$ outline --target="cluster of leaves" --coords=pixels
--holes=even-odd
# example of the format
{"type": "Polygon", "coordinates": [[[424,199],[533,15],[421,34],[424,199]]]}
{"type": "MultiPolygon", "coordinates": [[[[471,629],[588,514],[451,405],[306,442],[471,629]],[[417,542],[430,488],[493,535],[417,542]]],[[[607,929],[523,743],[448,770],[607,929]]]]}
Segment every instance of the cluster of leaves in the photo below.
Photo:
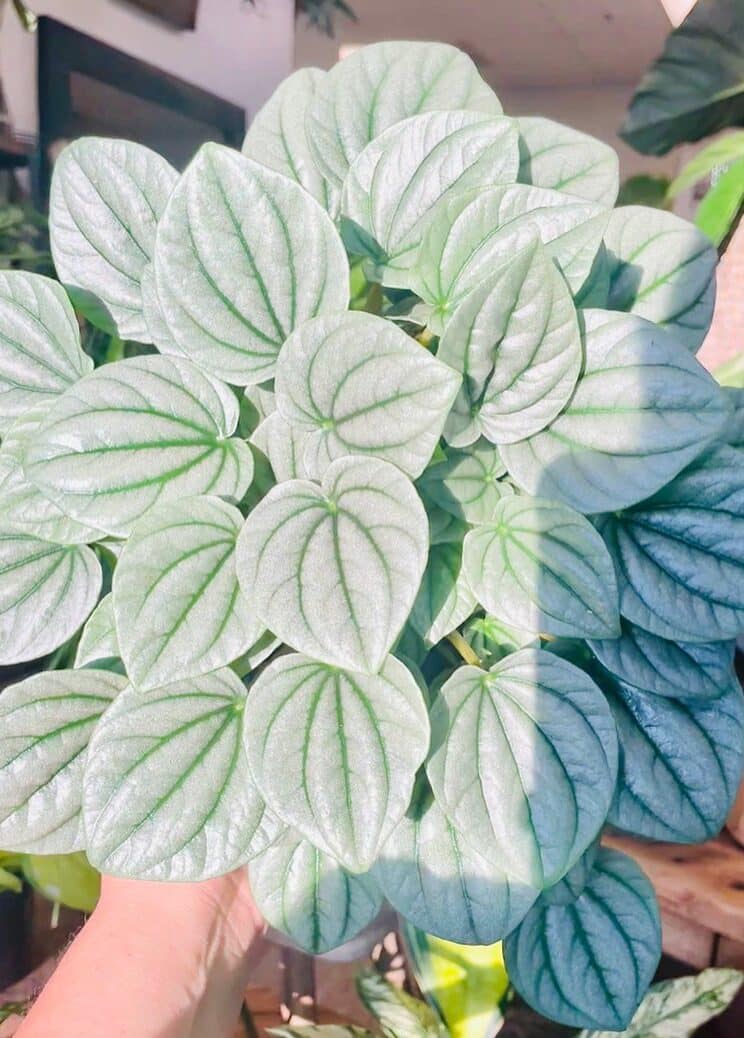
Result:
{"type": "Polygon", "coordinates": [[[0,844],[48,854],[84,849],[95,866],[112,873],[157,880],[199,880],[248,862],[254,894],[267,919],[304,948],[320,953],[349,939],[375,917],[384,898],[421,929],[463,943],[489,944],[503,937],[513,984],[540,1012],[578,1027],[625,1027],[647,988],[660,954],[658,913],[650,883],[628,857],[596,846],[604,825],[684,843],[718,831],[743,772],[744,702],[732,672],[733,641],[744,621],[742,413],[694,358],[713,312],[715,250],[697,230],[665,211],[615,207],[618,159],[606,145],[543,118],[509,119],[466,55],[446,45],[387,43],[362,49],[327,73],[304,69],[286,80],[249,129],[242,155],[210,143],[181,176],[148,149],[117,140],[78,140],[57,160],[50,202],[55,267],[76,306],[103,329],[150,345],[151,352],[90,369],[66,293],[54,282],[13,271],[0,279],[0,508],[0,663],[38,658],[80,634],[73,668],[26,679],[0,696],[0,844]],[[350,310],[350,255],[357,283],[350,310]]]}
{"type": "MultiPolygon", "coordinates": [[[[627,1029],[620,1033],[583,1030],[577,1038],[689,1038],[705,1024],[723,1012],[730,1005],[742,986],[742,972],[733,969],[709,968],[699,974],[656,983],[647,993],[627,1029]]],[[[378,1023],[384,1038],[446,1038],[458,1032],[445,1024],[437,1010],[412,997],[373,971],[364,971],[357,979],[357,988],[361,1001],[378,1023]]],[[[273,1028],[269,1033],[279,1038],[374,1038],[374,1032],[362,1028],[332,1025],[273,1028]]],[[[480,1020],[468,1031],[474,1038],[489,1038],[498,1030],[480,1020]]],[[[534,1033],[548,1037],[554,1031],[542,1021],[534,1033]]],[[[529,1027],[517,1033],[532,1034],[529,1027]]],[[[467,1024],[467,1020],[461,1017],[458,1024],[467,1024]]],[[[424,988],[427,1001],[431,1001],[428,991],[424,988]]]]}

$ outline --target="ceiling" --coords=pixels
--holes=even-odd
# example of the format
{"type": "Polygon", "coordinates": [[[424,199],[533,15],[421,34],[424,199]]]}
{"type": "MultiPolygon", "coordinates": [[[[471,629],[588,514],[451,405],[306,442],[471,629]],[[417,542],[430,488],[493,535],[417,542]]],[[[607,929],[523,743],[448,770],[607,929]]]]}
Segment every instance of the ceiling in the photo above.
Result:
{"type": "Polygon", "coordinates": [[[448,0],[348,0],[358,16],[358,23],[339,18],[335,41],[325,39],[316,32],[298,29],[296,64],[327,67],[337,59],[340,45],[366,43],[384,39],[436,39],[456,44],[474,57],[486,79],[496,87],[580,86],[635,82],[660,50],[671,25],[660,0],[448,0]]]}

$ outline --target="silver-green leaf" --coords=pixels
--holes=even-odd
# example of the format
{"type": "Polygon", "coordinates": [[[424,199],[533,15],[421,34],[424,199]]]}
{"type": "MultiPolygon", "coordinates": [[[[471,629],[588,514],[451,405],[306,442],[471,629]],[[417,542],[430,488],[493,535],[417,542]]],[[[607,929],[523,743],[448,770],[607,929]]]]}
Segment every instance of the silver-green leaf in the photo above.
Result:
{"type": "Polygon", "coordinates": [[[622,509],[652,495],[684,468],[716,438],[728,416],[727,401],[709,373],[664,330],[633,315],[613,315],[609,322],[605,311],[586,310],[584,314],[586,366],[568,406],[546,429],[519,443],[504,445],[500,452],[510,474],[520,486],[531,494],[558,500],[584,514],[622,509]]]}
{"type": "Polygon", "coordinates": [[[364,872],[373,864],[380,847],[407,809],[417,770],[423,762],[429,745],[429,726],[424,698],[413,676],[401,662],[389,656],[378,675],[367,675],[338,669],[294,653],[274,660],[253,683],[245,710],[245,738],[252,774],[272,811],[351,872],[364,872]]]}
{"type": "Polygon", "coordinates": [[[615,562],[622,615],[647,630],[664,638],[701,642],[735,638],[744,627],[744,485],[742,481],[744,451],[722,445],[691,466],[649,500],[628,511],[602,520],[601,530],[615,562]]]}
{"type": "Polygon", "coordinates": [[[78,668],[86,667],[98,662],[120,659],[121,655],[116,629],[112,594],[108,593],[100,600],[84,625],[76,651],[74,666],[78,668]]]}
{"type": "Polygon", "coordinates": [[[176,343],[178,352],[226,382],[239,385],[257,384],[272,378],[279,350],[290,333],[305,321],[321,313],[346,309],[349,298],[349,269],[342,242],[331,220],[319,204],[294,181],[218,144],[204,144],[175,189],[159,225],[154,262],[157,294],[171,341],[156,344],[169,353],[176,343]]]}
{"type": "Polygon", "coordinates": [[[607,214],[598,205],[556,191],[519,184],[458,192],[439,205],[429,222],[411,279],[411,288],[435,309],[428,324],[432,331],[440,333],[466,295],[499,265],[510,259],[531,241],[536,233],[574,291],[579,289],[588,276],[606,226],[607,214]]]}
{"type": "Polygon", "coordinates": [[[447,541],[431,545],[427,565],[418,594],[412,608],[409,622],[428,644],[435,644],[465,621],[476,608],[477,602],[464,573],[462,561],[462,541],[447,541]]]}
{"type": "Polygon", "coordinates": [[[0,428],[4,432],[12,420],[25,414],[29,407],[58,395],[93,368],[93,363],[81,348],[79,332],[74,312],[65,292],[57,282],[43,276],[18,270],[0,271],[0,428]]]}
{"type": "Polygon", "coordinates": [[[348,455],[370,455],[393,463],[413,478],[421,474],[432,456],[460,383],[459,374],[430,354],[391,322],[363,312],[349,312],[320,317],[302,326],[286,341],[278,360],[275,385],[278,410],[285,420],[308,436],[304,455],[305,469],[318,478],[332,461],[348,455]]]}
{"type": "Polygon", "coordinates": [[[496,444],[522,440],[548,425],[559,414],[571,396],[582,366],[583,352],[576,311],[567,285],[537,237],[466,296],[445,329],[436,355],[463,375],[462,385],[445,428],[445,438],[457,447],[471,442],[481,434],[496,444]]]}
{"type": "Polygon", "coordinates": [[[39,658],[64,644],[84,622],[99,597],[102,580],[101,566],[92,550],[86,546],[76,545],[66,546],[47,542],[9,527],[0,528],[0,664],[7,665],[39,658]]]}
{"type": "Polygon", "coordinates": [[[343,869],[332,857],[315,847],[292,830],[288,831],[249,864],[251,891],[262,914],[268,922],[306,952],[315,955],[327,952],[349,941],[375,918],[382,905],[382,895],[370,875],[354,875],[343,869]]]}
{"type": "Polygon", "coordinates": [[[618,828],[652,839],[679,842],[701,842],[718,834],[730,810],[744,770],[744,697],[738,684],[731,683],[716,700],[682,700],[659,696],[614,680],[610,700],[615,717],[621,751],[617,791],[607,821],[618,828]]]}
{"type": "Polygon", "coordinates": [[[105,365],[66,391],[54,404],[26,453],[26,476],[67,514],[114,536],[126,536],[135,521],[157,503],[205,493],[240,499],[252,478],[253,462],[249,446],[236,438],[228,439],[238,423],[238,402],[232,391],[181,358],[143,356],[105,365]]]}
{"type": "Polygon", "coordinates": [[[408,117],[430,111],[465,109],[497,115],[502,111],[498,98],[481,78],[472,59],[454,47],[441,43],[395,41],[374,44],[360,49],[335,66],[319,85],[306,114],[307,136],[315,161],[327,181],[340,189],[351,165],[368,143],[390,127],[408,117]]]}
{"type": "Polygon", "coordinates": [[[388,900],[411,924],[427,933],[462,944],[488,945],[500,940],[520,922],[538,896],[538,891],[527,884],[511,878],[495,864],[484,858],[466,838],[452,826],[437,803],[432,800],[422,811],[406,814],[385,844],[374,868],[374,874],[388,900]]]}
{"type": "Polygon", "coordinates": [[[502,499],[495,509],[492,521],[469,532],[464,541],[464,569],[470,585],[479,602],[495,617],[522,629],[572,637],[613,637],[619,633],[618,595],[612,560],[601,537],[587,519],[562,504],[525,495],[502,499]]]}
{"type": "Polygon", "coordinates": [[[549,119],[538,117],[520,117],[518,123],[520,138],[520,165],[518,178],[521,182],[564,192],[611,208],[616,202],[619,185],[619,158],[612,147],[591,136],[549,119]]]}
{"type": "Polygon", "coordinates": [[[57,275],[70,293],[75,303],[93,323],[123,338],[150,341],[149,331],[143,312],[141,282],[143,271],[152,258],[157,226],[169,196],[178,179],[178,174],[164,159],[146,147],[128,141],[86,137],[69,144],[55,162],[50,201],[50,236],[57,275]]]}
{"type": "Polygon", "coordinates": [[[321,485],[294,479],[273,488],[250,513],[238,540],[237,564],[239,581],[265,626],[293,648],[331,664],[371,672],[378,671],[405,623],[416,595],[426,563],[428,547],[428,524],[425,510],[410,481],[394,465],[374,459],[351,457],[334,462],[326,471],[321,485]]]}
{"type": "Polygon", "coordinates": [[[396,124],[370,142],[353,163],[344,183],[340,211],[374,239],[384,255],[381,277],[384,284],[407,288],[409,268],[414,264],[426,224],[433,208],[449,191],[515,182],[519,162],[517,126],[513,120],[480,112],[462,110],[426,112],[396,124]]]}
{"type": "Polygon", "coordinates": [[[102,670],[86,669],[43,672],[5,689],[0,697],[0,840],[5,849],[42,854],[61,854],[83,849],[85,844],[81,819],[81,806],[84,758],[89,740],[102,715],[126,683],[126,678],[102,670]]]}
{"type": "Polygon", "coordinates": [[[452,824],[467,837],[477,832],[480,851],[514,877],[539,888],[555,883],[581,856],[603,826],[614,790],[617,766],[617,743],[611,713],[601,692],[586,674],[558,656],[536,649],[525,649],[509,656],[487,672],[473,666],[462,666],[446,681],[432,707],[432,754],[426,767],[434,794],[452,824]]]}
{"type": "Polygon", "coordinates": [[[186,678],[191,678],[217,669],[241,657],[257,639],[262,630],[246,598],[239,588],[235,565],[235,546],[243,521],[240,511],[218,498],[205,496],[170,502],[152,510],[135,524],[113,575],[113,603],[121,655],[132,684],[144,691],[186,678]]]}
{"type": "Polygon", "coordinates": [[[282,828],[268,812],[252,780],[242,742],[242,723],[246,692],[241,680],[226,668],[201,677],[168,685],[147,695],[127,687],[96,730],[89,747],[84,777],[83,812],[89,861],[110,874],[161,881],[195,881],[226,873],[260,852],[278,835],[282,828]]]}
{"type": "Polygon", "coordinates": [[[614,310],[630,311],[650,320],[671,332],[677,341],[693,352],[701,345],[710,325],[715,298],[715,270],[718,259],[716,249],[705,234],[690,223],[669,212],[640,206],[627,206],[613,210],[604,238],[609,262],[610,289],[607,307],[614,310]]]}
{"type": "MultiPolygon", "coordinates": [[[[430,465],[422,475],[417,484],[425,498],[432,501],[452,517],[471,524],[489,522],[493,517],[497,504],[501,499],[514,493],[514,487],[504,480],[506,469],[495,446],[483,439],[461,450],[452,449],[447,451],[445,460],[430,465]]],[[[432,531],[432,542],[442,535],[441,530],[432,531]]]]}
{"type": "Polygon", "coordinates": [[[516,989],[535,1010],[551,1019],[573,1027],[608,1028],[616,1032],[628,1026],[656,970],[662,952],[659,913],[652,885],[637,865],[623,854],[604,848],[599,851],[586,889],[572,904],[550,904],[541,899],[504,943],[507,972],[516,989]]]}

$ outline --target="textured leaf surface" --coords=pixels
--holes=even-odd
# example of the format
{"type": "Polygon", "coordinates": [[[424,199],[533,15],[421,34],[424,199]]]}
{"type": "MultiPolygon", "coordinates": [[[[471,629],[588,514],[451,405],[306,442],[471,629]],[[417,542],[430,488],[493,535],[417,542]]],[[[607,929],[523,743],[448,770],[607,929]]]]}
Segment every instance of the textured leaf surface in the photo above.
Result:
{"type": "Polygon", "coordinates": [[[379,669],[408,617],[427,561],[428,525],[425,510],[408,479],[388,462],[354,457],[335,461],[326,472],[321,486],[297,479],[276,486],[250,514],[238,540],[238,579],[266,627],[292,647],[328,663],[372,672],[379,669]]]}
{"type": "Polygon", "coordinates": [[[499,501],[492,521],[468,533],[464,545],[464,568],[469,583],[478,600],[488,612],[505,622],[529,631],[539,630],[553,635],[611,637],[619,632],[617,588],[612,560],[599,534],[584,517],[559,503],[520,495],[499,501]]]}
{"type": "Polygon", "coordinates": [[[87,669],[71,671],[46,671],[5,689],[0,697],[0,839],[4,848],[43,854],[68,853],[84,847],[80,810],[81,804],[84,757],[90,737],[101,716],[126,683],[125,678],[100,670],[87,669]]]}
{"type": "Polygon", "coordinates": [[[714,701],[669,699],[616,682],[611,700],[621,748],[618,787],[609,815],[609,822],[621,829],[654,839],[678,842],[699,842],[717,835],[724,823],[741,780],[744,761],[744,699],[740,688],[733,683],[714,701]]]}
{"type": "Polygon", "coordinates": [[[153,254],[157,224],[178,178],[176,171],[161,157],[146,147],[127,141],[88,137],[69,144],[55,162],[50,201],[50,237],[57,274],[77,305],[93,323],[124,338],[149,342],[149,333],[142,307],[141,277],[153,254]]]}
{"type": "MultiPolygon", "coordinates": [[[[173,193],[158,229],[155,257],[156,288],[165,322],[180,353],[225,381],[242,386],[271,379],[280,347],[294,328],[319,313],[345,309],[349,298],[349,269],[341,240],[326,212],[299,184],[220,145],[207,144],[199,151],[173,193]]],[[[157,343],[164,351],[172,350],[172,343],[157,343]]]]}
{"type": "Polygon", "coordinates": [[[11,421],[39,402],[56,396],[93,368],[92,361],[82,352],[76,319],[66,294],[59,284],[47,278],[18,270],[0,271],[0,427],[4,432],[11,421]]]}
{"type": "Polygon", "coordinates": [[[481,78],[472,60],[454,47],[440,43],[408,42],[383,42],[362,48],[334,67],[319,86],[307,113],[306,122],[308,139],[318,167],[329,182],[340,188],[352,163],[370,141],[401,120],[428,111],[467,109],[496,115],[502,112],[496,96],[481,78]]]}
{"type": "Polygon", "coordinates": [[[136,524],[117,564],[113,580],[113,602],[121,654],[132,684],[144,691],[178,680],[208,673],[237,659],[255,642],[262,630],[246,598],[239,589],[235,565],[235,545],[243,520],[240,511],[218,498],[205,496],[171,502],[152,510],[136,524]]]}
{"type": "Polygon", "coordinates": [[[629,1024],[655,972],[661,953],[660,921],[653,889],[645,875],[630,858],[608,849],[601,849],[585,892],[571,905],[547,905],[540,900],[505,942],[506,970],[519,993],[540,1013],[567,1026],[623,1029],[629,1024]]]}
{"type": "Polygon", "coordinates": [[[114,617],[113,596],[109,593],[101,599],[89,617],[82,631],[76,652],[74,666],[79,669],[96,662],[121,658],[114,617]]]}
{"type": "MultiPolygon", "coordinates": [[[[497,505],[502,498],[513,494],[513,487],[501,478],[507,473],[497,449],[487,441],[482,439],[462,450],[448,450],[446,460],[432,465],[425,471],[417,484],[426,498],[434,502],[452,516],[472,524],[487,522],[492,519],[497,505]]],[[[433,530],[432,541],[436,538],[433,530]]]]}
{"type": "Polygon", "coordinates": [[[615,150],[598,139],[548,119],[539,117],[523,117],[518,120],[520,139],[520,157],[519,180],[524,183],[556,190],[588,200],[610,208],[616,203],[619,184],[619,163],[615,150]]]}
{"type": "Polygon", "coordinates": [[[242,716],[245,703],[245,687],[231,670],[223,669],[206,676],[174,683],[146,695],[127,687],[98,727],[90,744],[85,771],[83,808],[88,853],[91,863],[106,873],[159,881],[194,881],[226,873],[261,851],[281,831],[277,821],[270,816],[251,778],[242,742],[242,716]]]}
{"type": "Polygon", "coordinates": [[[558,264],[573,290],[577,290],[587,278],[606,226],[606,217],[599,206],[556,191],[519,184],[459,192],[440,205],[429,223],[418,258],[411,287],[436,310],[429,327],[439,332],[464,297],[499,264],[509,260],[538,234],[549,254],[558,264]]]}
{"type": "Polygon", "coordinates": [[[535,900],[538,892],[526,884],[510,878],[496,865],[486,860],[451,824],[435,800],[420,815],[404,817],[388,839],[375,866],[374,874],[388,900],[412,924],[423,931],[463,944],[488,945],[500,940],[520,922],[535,900]]]}
{"type": "Polygon", "coordinates": [[[93,607],[100,593],[102,578],[101,567],[94,553],[86,546],[65,546],[49,543],[6,527],[0,529],[0,664],[5,665],[40,658],[65,643],[83,623],[93,607]]]}
{"type": "Polygon", "coordinates": [[[584,311],[586,367],[567,408],[548,428],[522,442],[502,446],[501,455],[514,481],[530,493],[560,501],[582,513],[595,513],[624,508],[652,495],[686,466],[716,437],[727,417],[726,402],[714,380],[676,341],[656,326],[628,314],[626,335],[622,335],[622,317],[607,321],[604,311],[588,310],[584,311]]]}
{"type": "Polygon", "coordinates": [[[89,543],[100,540],[104,536],[102,531],[72,519],[26,477],[24,466],[26,453],[40,426],[47,416],[54,402],[52,397],[29,408],[23,415],[15,419],[4,434],[0,451],[0,511],[5,523],[18,529],[23,533],[56,543],[65,544],[89,543]]]}
{"type": "Polygon", "coordinates": [[[675,642],[664,639],[624,620],[621,638],[589,641],[589,646],[604,668],[624,683],[655,694],[679,699],[714,699],[731,686],[735,679],[733,668],[734,643],[730,641],[719,641],[708,643],[675,642]]]}
{"type": "Polygon", "coordinates": [[[611,714],[602,694],[586,674],[564,660],[538,649],[525,649],[506,658],[487,672],[471,666],[460,667],[444,684],[431,712],[433,753],[426,767],[435,795],[450,821],[466,836],[477,833],[481,850],[511,875],[539,888],[557,881],[585,851],[604,822],[614,788],[617,763],[617,746],[611,714]]]}
{"type": "Polygon", "coordinates": [[[617,573],[621,613],[631,621],[664,638],[701,642],[734,638],[744,627],[744,486],[742,481],[743,451],[723,445],[689,468],[651,499],[629,511],[602,521],[601,531],[613,557],[617,573]]]}
{"type": "Polygon", "coordinates": [[[471,442],[481,434],[494,443],[514,442],[536,433],[555,418],[569,400],[579,375],[583,354],[576,311],[565,281],[536,237],[525,248],[468,294],[448,323],[436,356],[463,375],[462,385],[445,428],[446,440],[456,445],[471,442]]]}
{"type": "Polygon", "coordinates": [[[267,457],[277,481],[282,482],[292,479],[309,477],[303,460],[305,447],[308,439],[308,432],[286,421],[278,411],[274,411],[261,421],[251,436],[251,442],[267,457]]]}
{"type": "MultiPolygon", "coordinates": [[[[663,981],[652,986],[632,1019],[624,1038],[689,1038],[706,1022],[723,1012],[731,1003],[742,986],[742,974],[740,970],[716,968],[708,968],[696,975],[663,981]]],[[[581,1038],[615,1038],[616,1032],[582,1032],[581,1038]]]]}
{"type": "Polygon", "coordinates": [[[315,475],[320,475],[334,459],[353,454],[368,454],[392,462],[412,477],[421,475],[435,448],[461,380],[457,373],[437,359],[389,321],[358,311],[321,317],[304,325],[286,341],[277,366],[276,381],[277,406],[282,416],[296,428],[310,434],[305,453],[306,467],[315,475]]]}
{"type": "Polygon", "coordinates": [[[242,151],[245,156],[297,182],[328,210],[333,212],[337,204],[337,193],[324,179],[314,161],[306,133],[305,118],[307,110],[317,90],[328,74],[319,68],[306,67],[298,69],[283,81],[253,119],[244,140],[242,151]]]}
{"type": "Polygon", "coordinates": [[[672,213],[640,206],[628,206],[613,210],[605,234],[605,244],[608,251],[610,286],[607,308],[635,313],[662,326],[674,334],[676,340],[694,352],[701,344],[710,325],[715,297],[715,272],[717,253],[711,242],[702,232],[672,213]]]}
{"type": "Polygon", "coordinates": [[[466,620],[476,607],[477,603],[463,571],[462,560],[462,542],[449,541],[431,545],[427,565],[418,594],[413,606],[409,622],[428,644],[435,644],[466,620]]]}
{"type": "Polygon", "coordinates": [[[251,891],[264,918],[306,952],[313,954],[322,954],[347,942],[372,921],[381,909],[382,897],[370,875],[353,875],[346,871],[331,857],[289,829],[249,865],[251,891]]]}
{"type": "Polygon", "coordinates": [[[345,180],[341,203],[341,211],[372,237],[384,254],[383,284],[407,286],[406,272],[415,261],[427,220],[433,208],[449,190],[482,187],[515,181],[519,163],[517,126],[513,120],[478,112],[460,110],[428,112],[397,123],[371,142],[355,160],[345,180]]]}
{"type": "Polygon", "coordinates": [[[246,708],[245,736],[252,772],[271,809],[282,819],[352,872],[363,872],[373,864],[379,847],[408,807],[416,771],[423,761],[429,745],[429,726],[423,696],[413,676],[399,660],[389,657],[377,676],[343,671],[294,653],[272,662],[253,684],[246,708]]]}
{"type": "Polygon", "coordinates": [[[389,980],[374,968],[367,968],[356,977],[355,983],[360,1000],[378,1022],[384,1035],[399,1038],[443,1038],[444,1030],[442,1022],[437,1013],[422,999],[411,995],[389,980]]]}
{"type": "Polygon", "coordinates": [[[253,463],[249,447],[238,439],[227,439],[237,426],[238,406],[234,393],[181,358],[146,356],[111,363],[92,373],[57,399],[26,455],[28,477],[67,514],[116,536],[127,535],[133,522],[155,504],[206,492],[239,499],[252,479],[253,463]]]}

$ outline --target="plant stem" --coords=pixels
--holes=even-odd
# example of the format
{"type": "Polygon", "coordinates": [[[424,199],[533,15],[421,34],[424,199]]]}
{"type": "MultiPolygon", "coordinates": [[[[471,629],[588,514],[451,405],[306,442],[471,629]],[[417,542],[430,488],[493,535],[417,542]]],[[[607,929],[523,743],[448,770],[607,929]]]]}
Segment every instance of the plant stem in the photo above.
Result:
{"type": "Polygon", "coordinates": [[[447,636],[447,639],[456,650],[465,662],[471,665],[481,667],[481,661],[479,657],[459,631],[456,630],[447,636]]]}

